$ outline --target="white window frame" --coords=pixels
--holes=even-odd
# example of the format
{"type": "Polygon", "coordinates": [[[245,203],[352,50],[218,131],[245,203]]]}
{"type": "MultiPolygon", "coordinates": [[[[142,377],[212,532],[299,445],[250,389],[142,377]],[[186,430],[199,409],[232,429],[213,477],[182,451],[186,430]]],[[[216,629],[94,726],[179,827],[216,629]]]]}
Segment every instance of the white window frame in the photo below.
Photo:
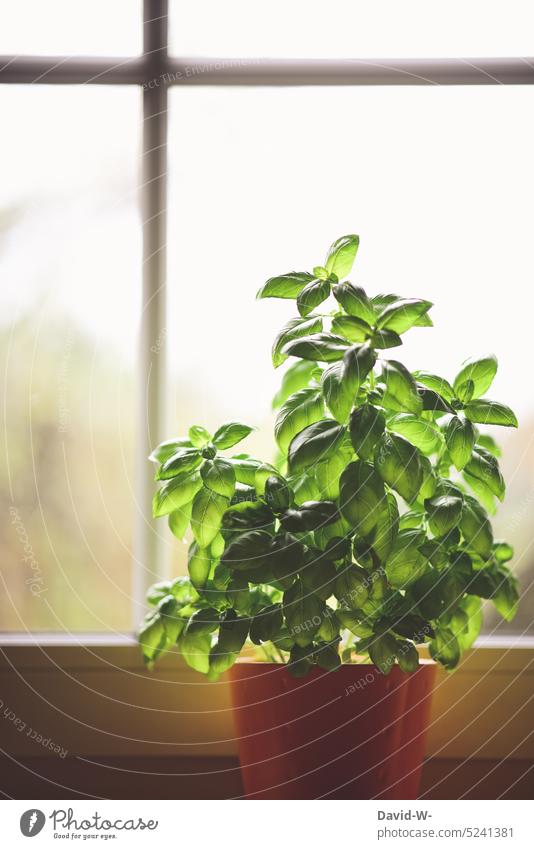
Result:
{"type": "Polygon", "coordinates": [[[165,331],[166,315],[167,141],[167,111],[168,87],[175,85],[212,86],[247,86],[492,85],[534,85],[534,58],[376,59],[257,59],[205,57],[201,58],[172,57],[168,49],[168,0],[143,0],[143,51],[137,56],[116,58],[17,56],[0,56],[0,84],[117,85],[136,85],[142,88],[143,108],[141,163],[141,188],[143,263],[141,339],[138,378],[138,420],[136,454],[137,499],[147,521],[137,523],[134,542],[133,605],[137,621],[149,585],[157,578],[168,577],[168,565],[163,538],[156,532],[151,515],[151,504],[154,486],[151,468],[146,459],[153,447],[166,437],[166,365],[164,348],[155,357],[150,349],[165,331]]]}

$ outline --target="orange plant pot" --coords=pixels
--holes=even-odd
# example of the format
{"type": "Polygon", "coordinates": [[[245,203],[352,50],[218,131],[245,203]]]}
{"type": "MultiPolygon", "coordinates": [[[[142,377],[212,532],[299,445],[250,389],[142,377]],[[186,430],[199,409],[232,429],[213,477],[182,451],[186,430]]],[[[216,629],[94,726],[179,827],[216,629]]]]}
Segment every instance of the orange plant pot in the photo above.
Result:
{"type": "Polygon", "coordinates": [[[238,662],[229,672],[241,769],[246,798],[255,799],[373,799],[415,799],[418,794],[436,665],[430,662],[423,663],[414,673],[405,674],[396,665],[386,677],[373,665],[346,664],[334,672],[326,672],[316,667],[304,678],[294,679],[283,664],[238,662]]]}

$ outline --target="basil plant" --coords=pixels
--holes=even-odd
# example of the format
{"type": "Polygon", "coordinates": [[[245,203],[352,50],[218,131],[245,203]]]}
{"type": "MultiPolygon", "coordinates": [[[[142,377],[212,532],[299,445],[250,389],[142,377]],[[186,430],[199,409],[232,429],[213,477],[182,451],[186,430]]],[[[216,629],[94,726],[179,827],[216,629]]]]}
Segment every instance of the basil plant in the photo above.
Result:
{"type": "Polygon", "coordinates": [[[187,576],[154,584],[147,597],[152,607],[138,633],[147,664],[175,645],[190,666],[214,680],[233,664],[245,645],[265,660],[289,663],[292,674],[303,677],[314,664],[333,671],[343,662],[372,662],[386,675],[396,662],[407,673],[418,667],[418,644],[427,644],[432,658],[451,670],[478,636],[482,621],[482,599],[490,599],[504,619],[513,619],[518,602],[517,584],[507,565],[513,554],[510,544],[494,539],[489,516],[506,492],[496,442],[480,425],[518,426],[515,415],[506,405],[485,397],[497,370],[497,359],[490,355],[465,361],[452,381],[423,370],[410,372],[396,356],[408,330],[431,327],[430,301],[387,294],[370,295],[348,280],[359,245],[359,236],[348,235],[332,244],[324,264],[308,272],[293,272],[268,279],[257,297],[295,300],[297,314],[278,333],[271,352],[274,368],[290,361],[273,404],[276,410],[275,437],[280,453],[271,465],[242,452],[240,445],[253,428],[238,422],[225,423],[214,433],[193,425],[187,437],[164,442],[152,454],[161,486],[154,499],[154,517],[167,517],[171,531],[180,541],[191,528],[187,576]]]}

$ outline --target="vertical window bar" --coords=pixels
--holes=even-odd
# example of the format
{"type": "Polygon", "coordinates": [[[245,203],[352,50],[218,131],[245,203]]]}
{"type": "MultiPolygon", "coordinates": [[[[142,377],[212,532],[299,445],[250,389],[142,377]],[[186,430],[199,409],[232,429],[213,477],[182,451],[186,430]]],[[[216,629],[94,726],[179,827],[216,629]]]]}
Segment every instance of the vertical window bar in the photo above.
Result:
{"type": "Polygon", "coordinates": [[[142,307],[140,341],[140,357],[139,406],[137,444],[137,506],[134,537],[133,611],[135,625],[144,608],[146,590],[151,583],[168,576],[168,549],[161,525],[157,528],[151,517],[151,504],[154,490],[153,469],[147,458],[151,450],[166,436],[166,364],[165,360],[166,312],[167,131],[167,91],[163,79],[166,67],[168,47],[167,0],[143,0],[143,52],[145,76],[142,92],[143,104],[141,198],[143,254],[142,307]]]}

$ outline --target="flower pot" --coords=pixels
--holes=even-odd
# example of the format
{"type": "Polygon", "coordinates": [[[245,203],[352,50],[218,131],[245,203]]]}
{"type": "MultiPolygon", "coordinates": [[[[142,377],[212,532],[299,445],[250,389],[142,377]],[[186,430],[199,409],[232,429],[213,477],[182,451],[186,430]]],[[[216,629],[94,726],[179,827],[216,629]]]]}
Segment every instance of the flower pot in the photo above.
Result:
{"type": "Polygon", "coordinates": [[[314,799],[318,798],[363,799],[379,798],[398,799],[417,798],[423,760],[425,734],[428,721],[435,668],[432,662],[423,663],[414,673],[405,674],[396,665],[388,676],[383,676],[375,666],[364,664],[346,664],[334,672],[326,672],[316,667],[304,678],[294,679],[283,664],[239,662],[229,671],[241,769],[246,798],[259,799],[314,799]]]}

